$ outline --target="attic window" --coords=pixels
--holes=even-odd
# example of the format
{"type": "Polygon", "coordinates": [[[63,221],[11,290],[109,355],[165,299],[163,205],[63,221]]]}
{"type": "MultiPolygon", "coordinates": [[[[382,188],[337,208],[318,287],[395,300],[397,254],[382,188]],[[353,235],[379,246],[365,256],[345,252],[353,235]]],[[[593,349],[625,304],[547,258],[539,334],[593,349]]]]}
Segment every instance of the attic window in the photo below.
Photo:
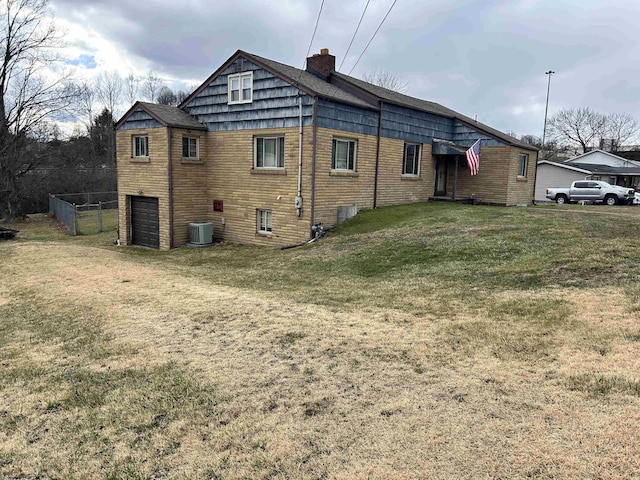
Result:
{"type": "Polygon", "coordinates": [[[252,103],[253,77],[253,72],[249,72],[247,73],[237,74],[228,76],[228,104],[252,103]]]}

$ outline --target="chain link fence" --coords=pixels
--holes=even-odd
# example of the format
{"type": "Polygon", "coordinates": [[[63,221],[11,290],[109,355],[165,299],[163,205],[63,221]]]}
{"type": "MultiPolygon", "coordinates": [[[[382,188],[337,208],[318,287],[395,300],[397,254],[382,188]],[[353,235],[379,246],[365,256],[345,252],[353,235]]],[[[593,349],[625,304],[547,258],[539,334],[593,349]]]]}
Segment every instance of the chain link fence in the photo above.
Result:
{"type": "Polygon", "coordinates": [[[59,194],[49,194],[49,212],[55,216],[60,222],[64,224],[72,235],[85,235],[108,231],[115,231],[118,227],[118,209],[117,192],[91,192],[87,193],[59,194]]]}

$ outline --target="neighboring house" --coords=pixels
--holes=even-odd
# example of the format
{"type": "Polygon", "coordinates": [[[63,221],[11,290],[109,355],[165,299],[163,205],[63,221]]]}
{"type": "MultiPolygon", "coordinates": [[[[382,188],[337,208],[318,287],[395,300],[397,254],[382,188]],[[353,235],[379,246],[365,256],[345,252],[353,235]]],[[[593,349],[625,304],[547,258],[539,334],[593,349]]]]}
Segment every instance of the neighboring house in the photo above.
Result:
{"type": "Polygon", "coordinates": [[[640,184],[640,162],[632,160],[607,152],[597,149],[591,151],[566,161],[565,163],[571,165],[591,171],[591,179],[596,180],[601,180],[614,185],[637,188],[640,184]]]}
{"type": "Polygon", "coordinates": [[[335,71],[335,57],[325,49],[308,59],[306,71],[238,50],[177,108],[141,102],[136,102],[117,124],[117,140],[120,240],[124,245],[135,244],[167,249],[189,242],[189,222],[208,221],[214,223],[214,236],[233,242],[280,246],[300,243],[312,238],[312,225],[334,226],[340,212],[428,200],[435,197],[460,199],[473,198],[484,203],[504,205],[528,204],[532,201],[537,155],[536,148],[439,105],[381,88],[335,71]],[[471,177],[466,167],[464,152],[479,138],[483,139],[479,175],[471,177]]]}
{"type": "Polygon", "coordinates": [[[560,163],[543,160],[538,162],[537,168],[535,194],[534,198],[536,202],[550,201],[546,197],[546,192],[547,188],[556,187],[569,187],[573,181],[590,178],[592,171],[564,163],[560,163]]]}
{"type": "Polygon", "coordinates": [[[596,149],[568,160],[562,163],[553,162],[545,160],[538,162],[535,193],[535,201],[546,201],[546,189],[552,187],[569,187],[574,180],[601,180],[614,185],[636,188],[640,187],[640,162],[626,159],[608,152],[596,149]]]}

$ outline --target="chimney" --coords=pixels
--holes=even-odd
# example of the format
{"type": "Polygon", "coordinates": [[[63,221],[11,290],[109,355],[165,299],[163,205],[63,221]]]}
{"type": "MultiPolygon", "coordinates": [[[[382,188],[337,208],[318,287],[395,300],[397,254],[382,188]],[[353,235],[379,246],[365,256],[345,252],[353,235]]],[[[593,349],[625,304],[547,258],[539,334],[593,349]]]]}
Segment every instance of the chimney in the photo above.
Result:
{"type": "Polygon", "coordinates": [[[307,58],[306,67],[307,71],[318,76],[324,77],[324,79],[330,76],[331,72],[335,71],[335,61],[336,57],[328,53],[330,49],[324,48],[320,50],[320,54],[315,54],[307,58]]]}

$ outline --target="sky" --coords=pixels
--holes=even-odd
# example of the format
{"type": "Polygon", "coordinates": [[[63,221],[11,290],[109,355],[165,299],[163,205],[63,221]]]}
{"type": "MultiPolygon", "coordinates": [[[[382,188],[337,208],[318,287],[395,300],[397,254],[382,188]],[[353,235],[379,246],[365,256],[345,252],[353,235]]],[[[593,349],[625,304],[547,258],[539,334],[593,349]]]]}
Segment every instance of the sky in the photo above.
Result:
{"type": "MultiPolygon", "coordinates": [[[[377,71],[390,71],[409,85],[405,93],[443,105],[503,131],[542,136],[548,76],[544,72],[552,70],[549,101],[549,116],[564,108],[588,107],[605,114],[626,112],[640,120],[640,43],[639,39],[640,7],[637,0],[398,0],[351,75],[358,77],[377,71]]],[[[302,69],[322,0],[179,0],[49,0],[58,25],[64,29],[66,45],[62,54],[78,75],[90,80],[101,72],[117,71],[122,75],[156,72],[173,90],[199,85],[239,48],[302,69]]],[[[394,0],[370,0],[361,27],[346,58],[345,53],[368,0],[325,0],[311,48],[311,55],[327,47],[337,58],[337,67],[344,61],[341,73],[349,73],[394,0]]]]}

